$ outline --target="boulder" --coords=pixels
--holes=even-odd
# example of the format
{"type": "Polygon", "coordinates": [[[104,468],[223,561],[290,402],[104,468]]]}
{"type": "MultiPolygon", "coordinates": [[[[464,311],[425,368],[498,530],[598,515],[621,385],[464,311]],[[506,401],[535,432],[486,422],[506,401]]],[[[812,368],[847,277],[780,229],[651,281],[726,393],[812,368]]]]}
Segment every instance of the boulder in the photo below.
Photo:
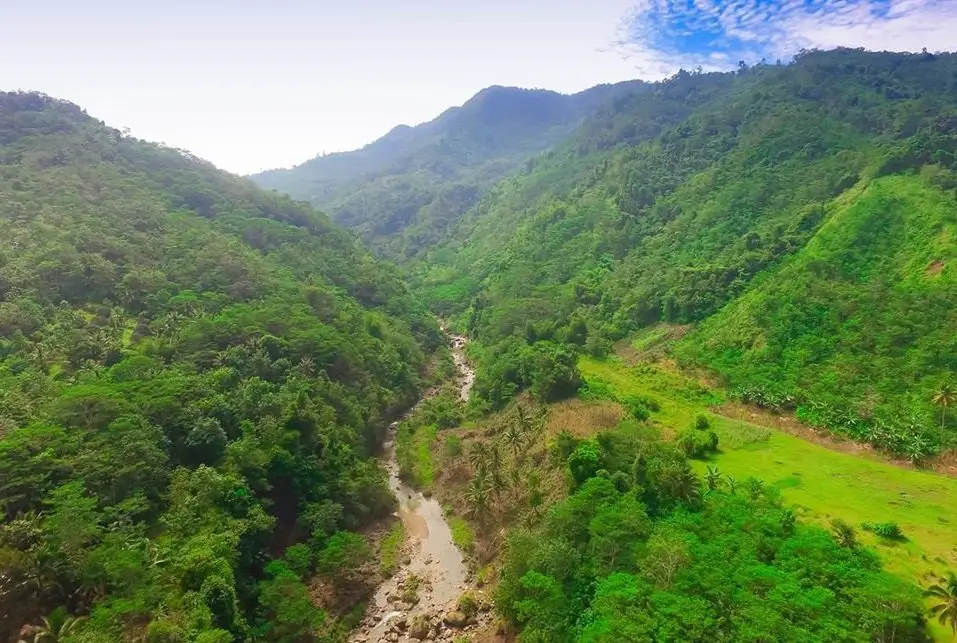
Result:
{"type": "Polygon", "coordinates": [[[461,628],[468,624],[469,618],[464,612],[458,610],[454,610],[446,613],[443,620],[449,627],[461,628]]]}
{"type": "Polygon", "coordinates": [[[414,617],[409,626],[409,636],[418,640],[424,640],[429,636],[431,625],[428,618],[422,615],[414,617]]]}

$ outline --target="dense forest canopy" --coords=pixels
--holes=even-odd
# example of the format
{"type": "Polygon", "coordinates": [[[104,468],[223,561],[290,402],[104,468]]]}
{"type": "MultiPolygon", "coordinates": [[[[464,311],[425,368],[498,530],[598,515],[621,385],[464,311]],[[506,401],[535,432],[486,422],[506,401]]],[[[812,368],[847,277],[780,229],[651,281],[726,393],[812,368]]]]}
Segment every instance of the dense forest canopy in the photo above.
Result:
{"type": "Polygon", "coordinates": [[[272,558],[294,543],[305,543],[305,561],[334,557],[352,531],[391,510],[393,500],[381,471],[369,458],[388,419],[417,398],[426,359],[441,340],[437,327],[394,275],[321,214],[173,150],[129,138],[91,118],[74,105],[31,92],[0,94],[0,370],[0,638],[6,640],[58,606],[89,615],[72,632],[70,641],[291,641],[333,624],[309,600],[301,578],[306,570],[272,558]]]}
{"type": "Polygon", "coordinates": [[[399,126],[380,139],[359,150],[318,157],[289,170],[272,170],[250,177],[263,187],[275,189],[323,208],[337,222],[356,231],[374,251],[398,260],[416,256],[437,241],[493,184],[519,167],[526,158],[549,148],[569,135],[584,118],[613,99],[621,99],[647,86],[638,80],[609,85],[600,85],[574,95],[565,95],[550,91],[495,86],[484,89],[460,107],[451,108],[432,121],[413,127],[399,126]]]}
{"type": "Polygon", "coordinates": [[[634,330],[656,323],[698,326],[674,348],[682,362],[716,371],[743,399],[775,408],[796,408],[802,418],[919,460],[954,440],[933,399],[957,365],[954,268],[957,201],[957,55],[901,54],[839,50],[805,53],[788,65],[760,65],[725,74],[681,73],[629,99],[616,101],[589,119],[566,143],[497,185],[419,265],[420,291],[441,314],[458,316],[486,353],[476,389],[494,406],[536,379],[525,355],[569,346],[599,354],[634,330]]]}

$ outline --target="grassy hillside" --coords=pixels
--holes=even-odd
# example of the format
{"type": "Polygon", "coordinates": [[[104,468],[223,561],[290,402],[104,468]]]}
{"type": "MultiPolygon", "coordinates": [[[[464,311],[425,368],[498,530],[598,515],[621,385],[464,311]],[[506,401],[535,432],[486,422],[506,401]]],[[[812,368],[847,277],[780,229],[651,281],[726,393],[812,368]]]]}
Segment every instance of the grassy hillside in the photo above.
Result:
{"type": "MultiPolygon", "coordinates": [[[[642,362],[629,366],[614,358],[599,360],[584,358],[580,367],[590,390],[601,390],[616,398],[639,397],[656,401],[661,410],[652,414],[654,423],[673,435],[692,424],[699,414],[705,413],[720,439],[718,452],[694,463],[695,471],[706,479],[709,467],[720,472],[724,486],[732,479],[742,491],[750,477],[759,479],[807,521],[827,527],[835,519],[845,520],[857,529],[861,541],[876,550],[889,570],[925,587],[944,569],[957,565],[957,551],[954,546],[950,516],[957,510],[957,480],[888,463],[868,452],[842,450],[842,445],[822,446],[775,427],[770,422],[779,419],[746,412],[741,419],[719,391],[707,390],[695,381],[667,369],[664,365],[642,362]],[[879,537],[864,526],[892,522],[899,526],[904,536],[899,539],[879,537]]],[[[937,640],[949,640],[949,631],[935,623],[931,626],[937,640]]]]}
{"type": "Polygon", "coordinates": [[[497,181],[519,167],[529,157],[546,150],[569,135],[584,118],[605,103],[643,89],[643,83],[638,81],[600,86],[569,96],[549,91],[499,87],[486,88],[460,107],[451,108],[434,120],[414,127],[399,126],[382,138],[357,151],[320,156],[289,170],[273,170],[250,177],[257,183],[320,206],[338,222],[357,231],[373,249],[394,259],[411,258],[444,237],[444,233],[497,181]]]}
{"type": "Polygon", "coordinates": [[[798,402],[814,401],[801,407],[802,416],[818,424],[843,423],[847,433],[903,453],[922,448],[906,430],[900,431],[898,414],[905,408],[912,414],[904,420],[928,431],[941,422],[941,415],[927,407],[944,374],[957,370],[957,315],[954,304],[957,288],[953,262],[957,257],[957,202],[952,191],[939,188],[940,169],[931,165],[921,175],[888,176],[862,183],[834,202],[825,223],[803,249],[741,297],[702,324],[681,343],[676,353],[682,358],[711,366],[725,375],[730,385],[744,387],[747,394],[793,395],[798,402]]]}
{"type": "Polygon", "coordinates": [[[121,135],[70,104],[34,93],[0,94],[0,424],[0,640],[15,640],[21,626],[34,626],[56,607],[88,617],[74,626],[69,640],[76,642],[290,640],[322,630],[334,635],[338,625],[309,599],[304,581],[315,568],[345,581],[364,558],[365,542],[352,531],[393,509],[385,478],[369,456],[389,417],[417,397],[427,356],[440,341],[439,331],[393,276],[323,215],[175,151],[121,135]]]}
{"type": "Polygon", "coordinates": [[[601,354],[611,341],[659,321],[702,324],[677,350],[682,359],[716,370],[744,394],[800,410],[810,420],[921,458],[953,439],[930,400],[953,368],[950,303],[957,298],[947,265],[951,254],[957,141],[957,55],[913,55],[843,50],[807,53],[786,67],[762,65],[732,74],[680,74],[597,116],[536,167],[503,182],[461,221],[447,242],[430,252],[418,271],[419,289],[439,312],[455,316],[481,343],[487,374],[480,372],[477,390],[495,406],[549,370],[520,368],[515,361],[529,345],[559,343],[601,354]],[[899,440],[859,427],[883,426],[899,440]]]}

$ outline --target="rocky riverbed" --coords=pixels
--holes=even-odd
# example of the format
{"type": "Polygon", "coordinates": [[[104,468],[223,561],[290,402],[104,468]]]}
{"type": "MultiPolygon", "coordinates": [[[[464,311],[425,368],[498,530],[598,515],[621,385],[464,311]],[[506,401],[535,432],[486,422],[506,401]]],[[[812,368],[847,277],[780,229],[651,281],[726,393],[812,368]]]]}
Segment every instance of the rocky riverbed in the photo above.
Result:
{"type": "MultiPolygon", "coordinates": [[[[398,517],[402,520],[407,537],[402,563],[396,574],[382,583],[377,589],[362,622],[350,638],[351,643],[368,643],[412,641],[452,641],[457,637],[488,625],[491,618],[491,604],[482,592],[471,590],[467,566],[461,553],[452,541],[451,530],[438,502],[407,485],[399,477],[399,468],[395,453],[396,421],[390,428],[384,448],[384,458],[390,485],[399,503],[398,517]]],[[[464,353],[467,338],[447,332],[458,373],[456,383],[462,400],[467,401],[476,376],[464,353]]]]}

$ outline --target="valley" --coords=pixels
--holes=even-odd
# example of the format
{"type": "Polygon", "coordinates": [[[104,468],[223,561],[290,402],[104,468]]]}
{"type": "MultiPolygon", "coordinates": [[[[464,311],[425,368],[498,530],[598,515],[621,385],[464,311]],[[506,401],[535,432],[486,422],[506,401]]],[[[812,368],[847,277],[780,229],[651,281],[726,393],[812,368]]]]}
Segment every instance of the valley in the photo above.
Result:
{"type": "Polygon", "coordinates": [[[803,50],[787,63],[742,65],[732,71],[682,70],[659,82],[630,81],[568,94],[493,85],[420,126],[399,126],[367,146],[242,178],[182,152],[111,128],[72,103],[32,92],[0,92],[0,367],[0,640],[75,643],[396,643],[404,641],[557,643],[815,641],[921,643],[952,640],[957,632],[957,204],[957,54],[803,50]]]}

